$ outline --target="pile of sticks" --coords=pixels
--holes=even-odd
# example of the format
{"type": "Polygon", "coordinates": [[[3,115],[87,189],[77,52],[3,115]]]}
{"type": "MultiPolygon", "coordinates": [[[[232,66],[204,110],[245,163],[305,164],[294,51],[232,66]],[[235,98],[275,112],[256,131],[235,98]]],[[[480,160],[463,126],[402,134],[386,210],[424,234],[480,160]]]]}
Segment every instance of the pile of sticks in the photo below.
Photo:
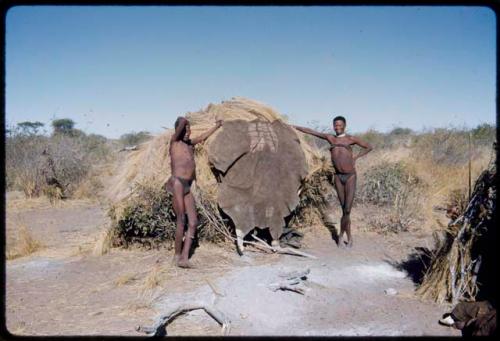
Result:
{"type": "Polygon", "coordinates": [[[304,295],[306,290],[299,285],[303,283],[303,281],[307,280],[307,276],[310,272],[310,269],[306,269],[305,271],[295,271],[290,273],[278,275],[284,279],[279,282],[270,284],[269,287],[272,291],[282,290],[286,290],[298,293],[304,295]]]}
{"type": "Polygon", "coordinates": [[[266,252],[272,252],[276,253],[294,255],[313,259],[317,259],[317,257],[307,253],[300,251],[287,247],[275,246],[271,246],[263,240],[258,237],[255,234],[251,235],[255,242],[249,241],[244,241],[245,244],[248,244],[265,251],[266,252]]]}

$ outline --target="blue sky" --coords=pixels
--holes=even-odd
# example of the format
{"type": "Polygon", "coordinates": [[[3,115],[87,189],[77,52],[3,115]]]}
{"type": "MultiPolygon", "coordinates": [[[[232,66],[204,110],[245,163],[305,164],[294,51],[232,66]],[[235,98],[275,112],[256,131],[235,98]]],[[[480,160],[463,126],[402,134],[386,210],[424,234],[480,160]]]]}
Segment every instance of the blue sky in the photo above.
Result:
{"type": "Polygon", "coordinates": [[[472,126],[484,122],[495,124],[496,20],[494,12],[484,7],[112,7],[21,6],[8,10],[6,26],[6,120],[8,125],[28,120],[49,123],[52,118],[72,118],[83,131],[114,137],[132,131],[147,130],[156,133],[164,126],[171,127],[176,117],[234,96],[243,96],[265,102],[289,117],[292,123],[309,126],[315,121],[322,125],[329,125],[334,114],[347,117],[349,131],[356,133],[372,128],[384,131],[400,126],[416,129],[449,126],[472,126]]]}

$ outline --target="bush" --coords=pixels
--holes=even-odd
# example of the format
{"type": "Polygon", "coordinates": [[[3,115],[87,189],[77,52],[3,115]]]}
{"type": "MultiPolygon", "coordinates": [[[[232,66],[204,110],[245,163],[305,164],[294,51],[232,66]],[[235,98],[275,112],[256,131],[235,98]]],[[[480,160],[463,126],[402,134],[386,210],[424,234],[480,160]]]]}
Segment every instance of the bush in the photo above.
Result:
{"type": "Polygon", "coordinates": [[[139,144],[146,141],[152,137],[149,132],[145,131],[140,131],[142,132],[133,132],[121,135],[119,139],[123,146],[131,146],[139,144]]]}
{"type": "Polygon", "coordinates": [[[366,133],[359,134],[356,136],[370,144],[375,148],[378,149],[382,149],[388,147],[388,141],[386,135],[373,129],[369,129],[366,133]]]}
{"type": "Polygon", "coordinates": [[[369,222],[376,230],[394,232],[407,231],[420,220],[421,200],[421,191],[423,184],[406,165],[400,162],[393,163],[387,162],[383,162],[366,171],[358,192],[358,200],[363,203],[377,207],[369,218],[369,222]]]}
{"type": "Polygon", "coordinates": [[[76,138],[69,135],[59,134],[50,137],[32,134],[28,135],[17,132],[6,138],[6,185],[9,190],[22,190],[27,197],[34,197],[44,194],[53,199],[71,196],[75,190],[88,174],[91,168],[107,158],[110,154],[104,137],[88,136],[83,136],[76,138]]]}
{"type": "Polygon", "coordinates": [[[40,135],[32,135],[16,134],[12,137],[7,137],[6,142],[6,157],[5,161],[6,171],[6,185],[9,190],[17,189],[23,191],[27,197],[37,196],[40,194],[45,183],[42,170],[44,163],[43,151],[48,148],[48,138],[40,135]]]}
{"type": "Polygon", "coordinates": [[[490,124],[486,123],[484,123],[471,130],[472,139],[474,144],[479,145],[486,145],[491,146],[496,139],[496,127],[490,124]]]}
{"type": "Polygon", "coordinates": [[[453,128],[441,128],[418,135],[413,152],[413,156],[418,159],[423,159],[430,158],[432,162],[440,164],[454,166],[464,164],[468,161],[469,155],[469,141],[467,131],[453,128]]]}
{"type": "Polygon", "coordinates": [[[389,132],[389,135],[396,136],[406,136],[414,134],[413,130],[412,130],[409,128],[395,127],[397,128],[395,128],[389,132]]]}
{"type": "Polygon", "coordinates": [[[108,139],[102,135],[94,134],[90,134],[80,138],[85,153],[88,153],[88,157],[90,162],[95,165],[104,162],[110,161],[112,158],[111,148],[109,146],[108,139]]]}
{"type": "MultiPolygon", "coordinates": [[[[6,184],[8,190],[22,190],[27,197],[35,197],[43,194],[53,200],[71,196],[81,183],[89,176],[95,177],[88,181],[92,188],[99,188],[95,174],[88,172],[112,158],[108,141],[104,136],[93,134],[87,135],[82,131],[74,128],[74,122],[69,119],[53,120],[54,133],[49,137],[38,133],[39,129],[43,127],[43,122],[21,122],[16,126],[9,129],[6,138],[6,184]]],[[[86,194],[95,194],[95,191],[87,190],[86,194]]]]}
{"type": "Polygon", "coordinates": [[[419,185],[420,181],[417,177],[410,173],[405,165],[401,162],[392,163],[390,162],[383,162],[370,169],[365,173],[364,180],[360,187],[358,194],[359,200],[364,203],[369,203],[380,206],[394,205],[396,202],[407,189],[415,188],[419,185]]]}
{"type": "Polygon", "coordinates": [[[88,173],[91,167],[91,163],[89,161],[89,156],[85,151],[82,141],[68,136],[61,135],[57,135],[50,140],[48,151],[48,161],[52,163],[53,167],[49,168],[48,171],[54,173],[49,175],[52,176],[56,179],[64,194],[64,196],[70,196],[88,173]]]}

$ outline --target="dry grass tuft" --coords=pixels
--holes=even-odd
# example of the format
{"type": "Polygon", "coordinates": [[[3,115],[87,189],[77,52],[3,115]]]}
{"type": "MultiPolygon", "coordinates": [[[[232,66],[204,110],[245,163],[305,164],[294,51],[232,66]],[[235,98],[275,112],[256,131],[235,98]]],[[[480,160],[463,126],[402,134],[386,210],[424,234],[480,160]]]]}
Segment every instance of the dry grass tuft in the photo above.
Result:
{"type": "Polygon", "coordinates": [[[131,273],[122,275],[119,277],[113,282],[115,286],[121,286],[130,284],[137,280],[137,274],[131,273]]]}
{"type": "Polygon", "coordinates": [[[93,250],[92,253],[95,256],[101,256],[109,252],[109,251],[111,247],[114,233],[114,229],[110,227],[106,227],[100,234],[98,237],[93,250]]]}
{"type": "Polygon", "coordinates": [[[7,250],[6,259],[11,260],[17,258],[26,256],[34,253],[39,250],[43,247],[42,243],[34,238],[26,225],[22,224],[17,231],[17,235],[14,242],[14,246],[7,245],[7,250]]]}
{"type": "Polygon", "coordinates": [[[157,287],[160,283],[160,275],[163,271],[161,267],[159,265],[155,265],[145,278],[142,284],[141,290],[144,291],[152,290],[157,287]]]}

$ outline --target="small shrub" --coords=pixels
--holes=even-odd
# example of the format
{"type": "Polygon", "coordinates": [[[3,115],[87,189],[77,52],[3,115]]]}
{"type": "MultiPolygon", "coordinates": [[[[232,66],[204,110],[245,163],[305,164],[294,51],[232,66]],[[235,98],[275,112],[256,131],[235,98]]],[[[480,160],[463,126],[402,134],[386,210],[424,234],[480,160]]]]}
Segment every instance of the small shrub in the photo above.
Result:
{"type": "Polygon", "coordinates": [[[413,174],[404,163],[398,162],[394,163],[388,162],[383,162],[366,171],[358,192],[358,200],[362,203],[375,206],[374,214],[370,215],[369,222],[372,227],[379,231],[397,232],[402,231],[407,231],[418,222],[422,219],[420,218],[421,202],[421,196],[423,184],[420,179],[413,174]]]}
{"type": "Polygon", "coordinates": [[[21,225],[17,233],[17,237],[13,246],[8,245],[7,250],[6,259],[9,260],[29,255],[41,249],[43,245],[37,240],[33,237],[26,225],[21,225]]]}
{"type": "MultiPolygon", "coordinates": [[[[46,195],[51,199],[71,197],[75,191],[87,177],[96,177],[91,170],[108,161],[111,155],[106,138],[94,135],[75,137],[65,134],[56,134],[50,137],[32,134],[25,134],[17,132],[6,138],[6,177],[8,190],[22,190],[27,197],[36,197],[42,194],[46,195]]],[[[95,181],[88,179],[90,184],[95,185],[95,181]]]]}
{"type": "Polygon", "coordinates": [[[121,135],[120,138],[120,142],[121,142],[123,146],[131,146],[139,144],[148,140],[152,137],[149,132],[145,131],[140,131],[142,132],[133,132],[121,135]]]}
{"type": "Polygon", "coordinates": [[[389,135],[396,136],[404,136],[411,135],[414,133],[412,129],[408,128],[396,127],[389,132],[389,135]]]}
{"type": "Polygon", "coordinates": [[[388,162],[383,162],[370,169],[365,173],[364,180],[358,192],[358,197],[361,202],[382,206],[387,205],[394,205],[398,200],[402,200],[401,197],[411,189],[419,185],[420,181],[416,176],[410,173],[405,165],[401,162],[392,163],[388,162]]]}
{"type": "Polygon", "coordinates": [[[356,136],[370,144],[376,149],[382,149],[388,147],[388,143],[386,134],[380,132],[373,129],[369,129],[369,130],[361,134],[357,134],[356,136]]]}

